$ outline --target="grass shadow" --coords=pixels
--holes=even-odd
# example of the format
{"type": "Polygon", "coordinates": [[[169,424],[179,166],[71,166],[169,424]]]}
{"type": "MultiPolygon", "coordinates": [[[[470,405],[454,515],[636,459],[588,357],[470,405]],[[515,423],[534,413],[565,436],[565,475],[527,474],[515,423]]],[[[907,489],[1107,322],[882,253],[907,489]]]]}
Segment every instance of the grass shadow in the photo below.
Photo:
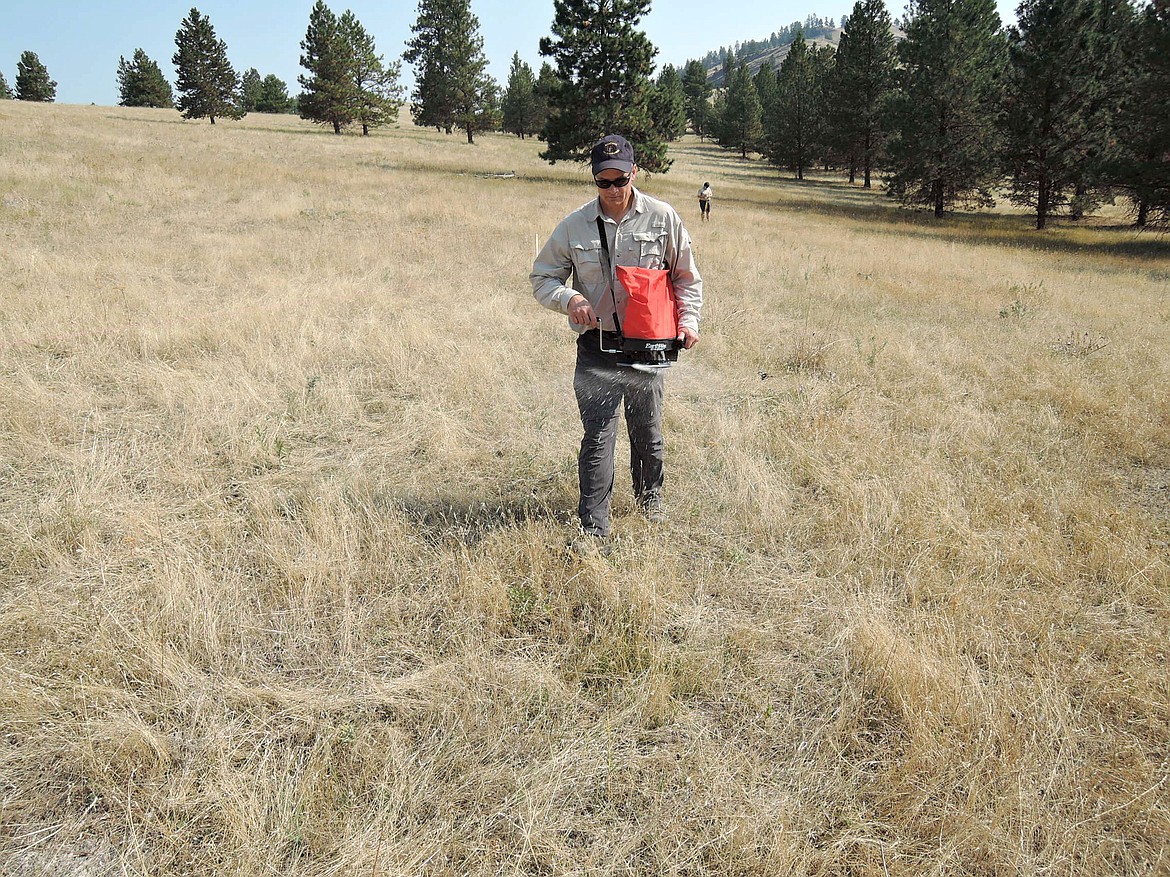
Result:
{"type": "Polygon", "coordinates": [[[371,137],[363,137],[360,133],[352,132],[345,132],[340,135],[335,134],[330,127],[314,124],[310,126],[290,127],[248,126],[241,129],[250,132],[258,132],[278,134],[325,136],[341,139],[348,137],[369,141],[371,137]]]}
{"type": "Polygon", "coordinates": [[[566,524],[571,520],[568,512],[554,510],[538,495],[527,495],[477,500],[464,497],[384,497],[384,504],[401,515],[427,544],[437,545],[455,543],[474,546],[491,534],[499,531],[515,529],[533,521],[566,524]]]}
{"type": "Polygon", "coordinates": [[[551,174],[531,173],[520,170],[514,171],[495,168],[468,166],[456,168],[446,168],[423,162],[406,160],[395,163],[371,160],[360,163],[380,170],[391,172],[408,172],[413,174],[440,177],[470,177],[496,182],[502,185],[516,184],[533,185],[554,185],[567,188],[584,189],[588,184],[579,179],[551,174]]]}
{"type": "Polygon", "coordinates": [[[184,119],[181,115],[177,115],[173,118],[158,118],[142,115],[132,115],[112,113],[106,113],[104,118],[113,120],[137,123],[145,123],[165,125],[186,125],[190,120],[184,119]]]}
{"type": "Polygon", "coordinates": [[[1148,262],[1170,260],[1170,240],[1123,226],[1067,226],[1058,220],[1045,230],[1035,230],[1033,218],[1025,214],[959,213],[940,218],[927,211],[903,208],[897,205],[884,206],[874,205],[849,206],[830,204],[814,199],[805,199],[794,203],[797,209],[829,216],[862,219],[871,224],[876,234],[929,238],[952,243],[965,243],[978,246],[1015,249],[1047,254],[1126,259],[1148,262]]]}
{"type": "MultiPolygon", "coordinates": [[[[1141,231],[1133,227],[1120,225],[1072,225],[1070,220],[1056,216],[1045,231],[1034,229],[1034,217],[1027,214],[977,213],[952,213],[940,219],[927,210],[906,208],[889,199],[879,190],[866,190],[843,181],[812,179],[800,181],[775,177],[766,185],[782,197],[776,202],[731,197],[722,199],[724,204],[735,203],[811,213],[833,219],[845,219],[863,222],[876,234],[923,237],[949,242],[1001,248],[1005,247],[1044,253],[1153,261],[1170,260],[1170,236],[1154,231],[1141,231]]],[[[745,173],[739,177],[757,187],[761,185],[755,174],[745,173]]]]}
{"type": "MultiPolygon", "coordinates": [[[[279,127],[270,125],[241,124],[241,120],[221,119],[217,117],[216,130],[222,125],[229,130],[247,133],[259,133],[301,135],[326,135],[334,136],[332,130],[315,125],[279,127]]],[[[179,115],[169,118],[108,113],[106,119],[142,124],[212,127],[206,119],[186,119],[179,115]]],[[[283,118],[287,114],[262,114],[266,115],[275,115],[283,118]]],[[[291,119],[299,119],[295,116],[287,115],[291,119]]],[[[351,134],[342,136],[355,136],[351,134]]]]}

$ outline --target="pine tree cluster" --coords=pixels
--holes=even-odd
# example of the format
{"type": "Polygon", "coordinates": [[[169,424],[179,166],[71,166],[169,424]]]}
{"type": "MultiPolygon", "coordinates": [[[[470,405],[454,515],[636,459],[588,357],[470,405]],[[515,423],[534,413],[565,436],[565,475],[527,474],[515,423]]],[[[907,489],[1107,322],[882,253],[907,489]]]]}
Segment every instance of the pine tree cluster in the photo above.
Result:
{"type": "Polygon", "coordinates": [[[371,128],[395,122],[402,103],[398,63],[385,63],[384,57],[377,53],[374,40],[350,10],[346,10],[339,19],[322,0],[317,0],[312,10],[305,38],[301,44],[302,53],[300,63],[309,73],[299,78],[303,90],[298,100],[300,117],[330,126],[337,135],[353,123],[361,126],[363,135],[368,135],[371,128]]]}
{"type": "Polygon", "coordinates": [[[990,206],[1001,191],[1015,204],[1034,210],[1038,229],[1060,210],[1073,219],[1122,194],[1133,200],[1136,223],[1170,222],[1170,6],[1160,2],[1137,8],[1131,0],[1022,0],[1014,27],[1003,29],[993,0],[911,0],[900,26],[905,38],[899,40],[883,0],[858,0],[844,23],[837,46],[812,45],[798,27],[778,70],[763,62],[751,76],[748,55],[726,50],[716,66],[689,61],[684,73],[689,123],[699,137],[712,136],[745,159],[752,150],[801,179],[811,167],[847,169],[852,183],[860,172],[867,188],[880,170],[892,197],[942,216],[956,209],[990,206]],[[726,81],[711,100],[703,89],[726,81]]]}
{"type": "Polygon", "coordinates": [[[549,115],[548,90],[552,75],[551,65],[543,64],[539,79],[535,76],[530,66],[521,60],[518,51],[513,56],[507,85],[501,103],[502,128],[505,132],[515,134],[522,139],[537,135],[543,128],[549,115]]]}
{"type": "MultiPolygon", "coordinates": [[[[799,34],[807,40],[828,36],[834,32],[836,27],[833,18],[824,18],[811,14],[803,22],[797,21],[771,34],[768,39],[741,42],[709,52],[698,61],[706,70],[718,67],[728,55],[746,61],[751,67],[786,46],[790,45],[799,34]]],[[[714,84],[724,87],[729,86],[729,79],[725,79],[721,70],[714,84]]],[[[840,27],[845,28],[845,18],[840,27]]]]}

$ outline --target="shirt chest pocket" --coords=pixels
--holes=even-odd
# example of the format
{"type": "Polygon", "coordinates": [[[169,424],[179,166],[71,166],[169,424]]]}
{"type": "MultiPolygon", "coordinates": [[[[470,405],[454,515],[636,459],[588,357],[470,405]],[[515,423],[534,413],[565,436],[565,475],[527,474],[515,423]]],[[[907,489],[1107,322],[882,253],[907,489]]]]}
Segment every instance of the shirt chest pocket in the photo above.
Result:
{"type": "Polygon", "coordinates": [[[605,271],[602,260],[601,245],[599,240],[571,241],[571,254],[575,278],[583,287],[592,289],[605,283],[605,271]]]}
{"type": "Polygon", "coordinates": [[[621,264],[634,265],[644,268],[653,269],[662,269],[666,267],[666,247],[667,235],[665,229],[631,233],[625,243],[625,255],[621,264]]]}

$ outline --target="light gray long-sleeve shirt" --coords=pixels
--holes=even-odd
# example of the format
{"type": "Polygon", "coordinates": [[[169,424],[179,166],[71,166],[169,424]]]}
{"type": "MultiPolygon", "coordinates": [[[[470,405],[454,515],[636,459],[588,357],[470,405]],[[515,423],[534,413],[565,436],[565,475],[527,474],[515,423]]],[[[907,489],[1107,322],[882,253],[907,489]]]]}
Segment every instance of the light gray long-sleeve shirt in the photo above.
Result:
{"type": "MultiPolygon", "coordinates": [[[[628,297],[616,279],[615,267],[624,266],[668,270],[679,305],[679,325],[698,332],[702,298],[702,280],[694,260],[690,238],[679,215],[669,204],[646,195],[635,189],[633,203],[619,224],[604,215],[597,197],[570,214],[557,226],[537,257],[530,276],[534,296],[544,307],[567,314],[570,300],[578,293],[586,298],[598,316],[601,327],[611,332],[614,328],[614,299],[610,294],[610,284],[616,297],[619,318],[623,317],[628,297]],[[596,222],[599,215],[604,221],[611,256],[608,283],[605,268],[605,259],[596,222]],[[566,284],[571,273],[572,286],[566,284]]],[[[569,323],[576,332],[583,332],[586,327],[569,323]]]]}

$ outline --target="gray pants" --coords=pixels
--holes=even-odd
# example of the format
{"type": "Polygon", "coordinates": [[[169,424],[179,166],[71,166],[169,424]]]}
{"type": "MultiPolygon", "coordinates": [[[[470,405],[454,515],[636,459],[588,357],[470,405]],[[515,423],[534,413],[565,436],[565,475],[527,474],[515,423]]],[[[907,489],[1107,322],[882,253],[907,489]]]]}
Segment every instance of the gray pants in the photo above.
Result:
{"type": "Polygon", "coordinates": [[[614,485],[614,461],[620,405],[623,401],[631,449],[631,472],[635,499],[642,504],[661,498],[664,475],[664,441],[661,428],[664,384],[664,374],[660,371],[652,374],[617,365],[617,356],[600,352],[597,331],[590,331],[578,337],[574,389],[584,431],[578,462],[580,490],[579,516],[583,530],[596,535],[607,536],[610,530],[610,509],[614,485]]]}

